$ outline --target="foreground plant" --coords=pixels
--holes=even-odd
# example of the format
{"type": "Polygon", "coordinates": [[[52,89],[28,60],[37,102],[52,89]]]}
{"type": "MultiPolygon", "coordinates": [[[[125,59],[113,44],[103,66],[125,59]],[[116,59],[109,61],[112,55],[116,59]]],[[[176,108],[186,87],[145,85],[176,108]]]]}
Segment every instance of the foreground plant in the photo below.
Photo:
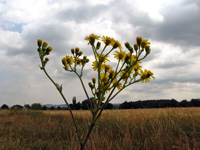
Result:
{"type": "Polygon", "coordinates": [[[79,79],[90,105],[89,108],[92,114],[92,117],[89,124],[88,130],[86,135],[82,135],[82,133],[80,133],[71,109],[65,97],[62,92],[62,85],[57,84],[54,80],[50,77],[45,68],[46,65],[49,60],[47,56],[52,50],[51,46],[48,47],[48,43],[38,39],[38,52],[40,57],[41,63],[41,68],[47,76],[57,89],[67,105],[70,112],[75,129],[78,140],[80,145],[80,149],[84,150],[86,143],[90,137],[91,143],[91,149],[93,149],[93,142],[91,136],[91,134],[106,105],[114,98],[123,90],[129,86],[135,83],[140,82],[145,83],[149,82],[151,78],[154,78],[153,73],[149,70],[145,69],[143,70],[141,65],[141,61],[149,55],[151,51],[150,46],[150,42],[146,39],[142,39],[142,37],[136,37],[136,43],[132,46],[127,42],[124,44],[128,51],[123,51],[120,42],[110,37],[105,36],[101,37],[101,41],[102,41],[104,45],[101,51],[100,49],[101,47],[100,36],[92,34],[84,39],[88,41],[88,45],[91,45],[94,58],[92,65],[93,70],[97,73],[96,77],[93,77],[88,84],[91,90],[93,98],[92,102],[87,92],[82,78],[83,74],[83,70],[85,66],[89,61],[88,56],[83,56],[83,52],[79,48],[71,49],[71,56],[68,55],[62,58],[62,62],[64,70],[66,71],[75,73],[79,79]],[[114,66],[110,66],[109,63],[112,60],[116,65],[114,66]]]}

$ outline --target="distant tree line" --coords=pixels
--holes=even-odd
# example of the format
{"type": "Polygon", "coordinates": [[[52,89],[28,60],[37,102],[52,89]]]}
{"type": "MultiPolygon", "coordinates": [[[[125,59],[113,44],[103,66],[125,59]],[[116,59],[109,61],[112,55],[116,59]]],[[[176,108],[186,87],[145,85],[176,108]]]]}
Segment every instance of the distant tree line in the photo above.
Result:
{"type": "MultiPolygon", "coordinates": [[[[190,101],[184,100],[183,100],[180,102],[174,99],[168,100],[170,99],[163,99],[159,100],[144,100],[134,101],[128,102],[126,101],[118,105],[120,106],[116,108],[123,109],[130,109],[155,108],[177,107],[200,107],[200,99],[191,99],[190,101]]],[[[48,107],[44,105],[43,106],[39,103],[35,103],[30,106],[31,105],[25,105],[23,106],[19,105],[15,105],[10,108],[9,107],[8,105],[4,104],[1,107],[1,109],[6,109],[19,110],[23,109],[38,110],[67,110],[67,107],[63,107],[59,106],[55,107],[55,106],[48,107]]],[[[70,106],[72,110],[87,110],[90,108],[90,104],[88,100],[89,99],[87,99],[81,102],[83,103],[78,102],[77,104],[76,99],[76,97],[74,97],[70,106]]],[[[117,107],[112,106],[114,105],[110,103],[109,102],[105,108],[106,109],[113,109],[117,107]]],[[[93,98],[89,98],[92,103],[92,105],[94,104],[94,100],[93,98]]],[[[103,105],[103,103],[99,104],[102,105],[103,105]]]]}
{"type": "MultiPolygon", "coordinates": [[[[33,110],[66,110],[69,108],[65,107],[58,106],[56,107],[57,106],[52,106],[48,107],[44,105],[42,105],[39,103],[35,103],[30,106],[31,105],[26,105],[22,106],[20,105],[15,105],[10,108],[9,107],[8,105],[4,104],[2,105],[1,109],[5,109],[20,110],[24,109],[33,110]]],[[[72,104],[70,104],[70,108],[73,110],[88,110],[90,108],[90,104],[88,100],[89,99],[87,99],[83,101],[81,102],[83,103],[78,102],[77,104],[76,99],[76,97],[73,97],[72,102],[72,104]]],[[[113,105],[109,103],[108,103],[105,109],[113,109],[113,105]]],[[[94,99],[92,98],[90,98],[91,101],[94,105],[94,99]]],[[[103,103],[100,104],[103,105],[103,103]]]]}
{"type": "Polygon", "coordinates": [[[166,99],[162,99],[160,100],[146,100],[140,101],[142,100],[131,102],[133,101],[129,102],[125,101],[124,103],[120,104],[120,109],[130,109],[147,108],[158,108],[175,107],[200,107],[200,99],[191,99],[190,101],[184,100],[183,100],[180,102],[176,101],[178,100],[172,99],[170,100],[166,99]]]}

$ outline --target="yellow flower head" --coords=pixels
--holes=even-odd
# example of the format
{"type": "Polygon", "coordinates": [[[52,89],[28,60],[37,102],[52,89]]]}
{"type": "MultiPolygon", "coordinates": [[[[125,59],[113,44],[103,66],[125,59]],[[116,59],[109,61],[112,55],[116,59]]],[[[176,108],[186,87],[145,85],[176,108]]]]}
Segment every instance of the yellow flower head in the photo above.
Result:
{"type": "Polygon", "coordinates": [[[148,77],[152,77],[154,79],[156,78],[152,75],[155,75],[149,70],[148,69],[147,75],[148,77]]]}
{"type": "Polygon", "coordinates": [[[69,70],[69,64],[66,63],[64,68],[65,70],[69,70]]]}
{"type": "MultiPolygon", "coordinates": [[[[95,61],[92,63],[93,69],[94,71],[98,71],[98,65],[97,61],[95,61]]],[[[100,72],[103,71],[103,68],[101,63],[100,66],[100,72]]]]}
{"type": "Polygon", "coordinates": [[[116,74],[114,70],[110,70],[109,73],[109,77],[110,79],[114,78],[116,74]]]}
{"type": "Polygon", "coordinates": [[[121,46],[120,42],[115,40],[113,45],[113,49],[118,48],[121,50],[122,50],[122,46],[121,46]]]}
{"type": "Polygon", "coordinates": [[[142,48],[148,47],[146,46],[150,47],[150,44],[152,43],[148,42],[148,39],[142,39],[142,40],[141,44],[142,48]]]}
{"type": "Polygon", "coordinates": [[[156,78],[154,77],[152,72],[149,70],[145,69],[144,71],[142,70],[140,70],[140,74],[142,82],[142,84],[145,80],[145,83],[150,82],[150,80],[151,76],[154,80],[156,78]]]}
{"type": "Polygon", "coordinates": [[[112,47],[115,41],[113,38],[106,36],[107,37],[103,36],[102,39],[102,40],[106,46],[111,45],[112,47]]]}
{"type": "Polygon", "coordinates": [[[79,58],[76,59],[76,64],[80,66],[81,66],[81,59],[79,58]]]}
{"type": "Polygon", "coordinates": [[[124,60],[126,56],[126,52],[121,50],[118,52],[119,51],[115,51],[114,58],[116,58],[116,59],[124,61],[124,60]]]}
{"type": "Polygon", "coordinates": [[[139,61],[137,61],[135,65],[132,67],[136,70],[138,70],[142,68],[142,66],[138,64],[142,63],[139,61]]]}
{"type": "Polygon", "coordinates": [[[100,36],[99,36],[92,34],[91,35],[85,38],[85,40],[88,40],[89,41],[88,46],[89,44],[93,45],[95,41],[95,40],[99,40],[100,36]]]}
{"type": "Polygon", "coordinates": [[[105,83],[107,83],[109,78],[107,73],[101,73],[101,81],[105,83]]]}
{"type": "Polygon", "coordinates": [[[108,72],[113,68],[109,65],[103,64],[102,66],[105,71],[108,72]]]}
{"type": "Polygon", "coordinates": [[[100,55],[98,52],[96,56],[98,61],[102,61],[100,62],[103,63],[109,62],[108,55],[106,56],[103,54],[100,55]]]}
{"type": "Polygon", "coordinates": [[[72,65],[74,62],[74,58],[71,56],[67,56],[65,57],[67,64],[72,65]]]}
{"type": "Polygon", "coordinates": [[[109,82],[109,78],[107,73],[101,73],[101,77],[100,75],[101,80],[100,84],[103,86],[106,91],[106,94],[109,90],[110,86],[108,80],[109,82]]]}
{"type": "Polygon", "coordinates": [[[123,77],[124,82],[125,81],[130,77],[130,73],[129,72],[125,73],[127,71],[123,70],[120,72],[120,76],[123,77]]]}
{"type": "Polygon", "coordinates": [[[122,87],[122,84],[118,82],[117,78],[116,77],[113,81],[113,86],[116,86],[119,91],[122,87]]]}
{"type": "Polygon", "coordinates": [[[130,59],[131,57],[131,61],[134,62],[138,59],[137,58],[136,56],[129,53],[127,53],[126,56],[130,59]]]}

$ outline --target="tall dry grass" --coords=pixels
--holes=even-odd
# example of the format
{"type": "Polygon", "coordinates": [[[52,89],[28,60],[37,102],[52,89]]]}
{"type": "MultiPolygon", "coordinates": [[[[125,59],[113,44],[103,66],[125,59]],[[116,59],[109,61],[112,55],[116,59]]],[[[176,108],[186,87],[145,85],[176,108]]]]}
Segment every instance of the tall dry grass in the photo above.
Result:
{"type": "MultiPolygon", "coordinates": [[[[102,115],[98,123],[92,136],[94,140],[95,150],[174,150],[196,150],[200,149],[200,108],[167,108],[165,109],[148,109],[126,110],[105,110],[102,115]]],[[[16,112],[0,110],[0,139],[4,141],[0,143],[0,149],[5,150],[65,150],[78,150],[79,146],[74,132],[74,128],[68,111],[36,111],[16,112]]],[[[73,111],[79,128],[82,132],[86,132],[88,125],[88,121],[91,116],[89,111],[78,110],[80,111],[73,111]]],[[[90,143],[88,142],[86,149],[90,150],[90,143]]]]}

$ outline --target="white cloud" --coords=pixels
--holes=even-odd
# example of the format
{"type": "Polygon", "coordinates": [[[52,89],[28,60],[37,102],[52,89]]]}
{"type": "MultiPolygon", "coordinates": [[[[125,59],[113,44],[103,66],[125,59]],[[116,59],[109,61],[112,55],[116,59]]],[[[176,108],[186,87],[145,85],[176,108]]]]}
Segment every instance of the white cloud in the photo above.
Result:
{"type": "MultiPolygon", "coordinates": [[[[78,80],[74,74],[67,73],[62,69],[61,58],[65,55],[69,54],[71,48],[80,47],[84,54],[91,56],[91,48],[84,39],[87,36],[91,33],[113,37],[123,43],[127,41],[134,45],[136,36],[142,36],[149,39],[152,44],[152,51],[148,58],[143,62],[143,67],[151,70],[155,73],[156,80],[152,80],[149,84],[140,84],[131,86],[120,95],[115,98],[113,102],[119,102],[144,99],[174,98],[179,100],[184,99],[199,98],[200,83],[199,76],[200,73],[198,69],[200,63],[199,42],[200,39],[198,14],[200,10],[199,4],[194,1],[186,5],[187,1],[172,1],[164,0],[160,1],[156,0],[151,1],[145,0],[139,1],[125,0],[105,0],[101,1],[85,0],[66,0],[32,0],[28,1],[18,0],[9,0],[0,3],[0,72],[1,76],[0,81],[0,94],[1,100],[0,104],[6,103],[10,105],[39,102],[44,103],[53,103],[58,104],[63,103],[55,88],[45,76],[39,68],[40,63],[37,54],[37,47],[36,42],[38,38],[48,41],[53,48],[52,54],[50,56],[50,61],[47,66],[47,70],[58,83],[64,85],[64,92],[69,100],[74,96],[80,101],[86,98],[78,80]]],[[[94,74],[88,65],[84,74],[85,86],[94,75],[94,74]]]]}

